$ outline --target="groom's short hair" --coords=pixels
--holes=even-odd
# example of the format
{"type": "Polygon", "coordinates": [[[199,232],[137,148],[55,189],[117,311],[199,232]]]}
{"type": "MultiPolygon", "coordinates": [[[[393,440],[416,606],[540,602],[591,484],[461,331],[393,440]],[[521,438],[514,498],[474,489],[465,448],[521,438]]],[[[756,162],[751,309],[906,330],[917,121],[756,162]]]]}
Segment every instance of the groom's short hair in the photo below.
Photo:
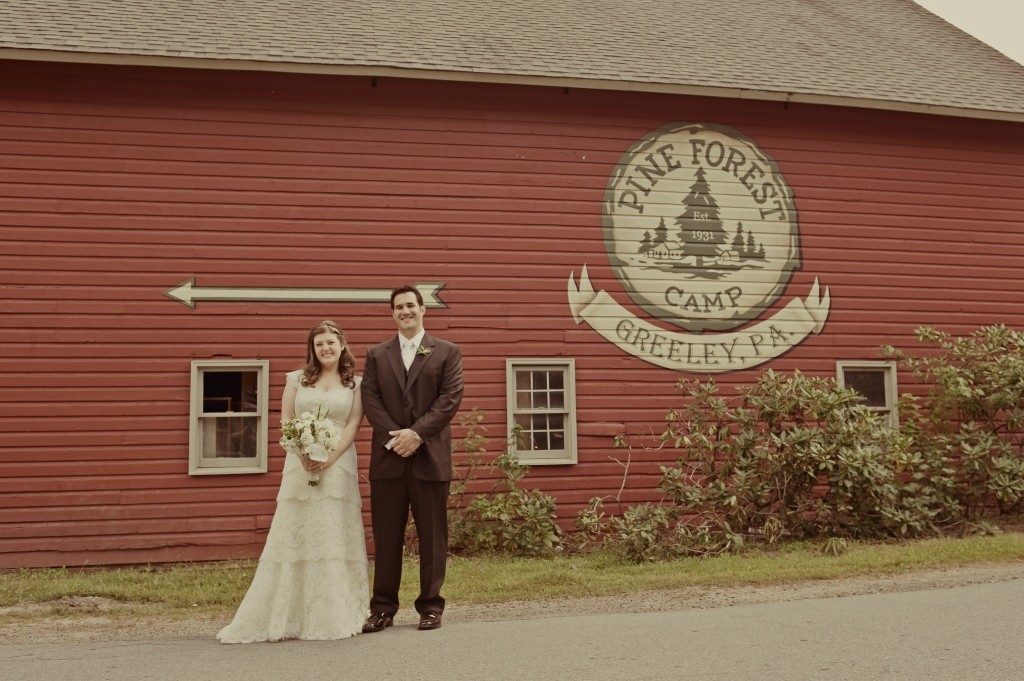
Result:
{"type": "Polygon", "coordinates": [[[411,285],[402,285],[392,290],[390,300],[392,310],[394,307],[394,301],[397,296],[404,293],[414,293],[418,304],[421,308],[424,304],[422,295],[418,289],[411,285]]]}

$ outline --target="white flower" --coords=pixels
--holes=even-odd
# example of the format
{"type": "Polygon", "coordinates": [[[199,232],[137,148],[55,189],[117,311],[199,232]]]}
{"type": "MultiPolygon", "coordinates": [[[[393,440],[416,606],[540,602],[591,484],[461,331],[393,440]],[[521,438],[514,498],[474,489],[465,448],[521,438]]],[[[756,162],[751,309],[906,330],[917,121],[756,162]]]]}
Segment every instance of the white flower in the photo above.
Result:
{"type": "MultiPolygon", "coordinates": [[[[319,409],[315,416],[308,411],[295,418],[283,422],[281,426],[282,436],[279,443],[289,454],[301,455],[305,454],[315,461],[322,462],[327,460],[330,453],[339,446],[341,433],[337,425],[327,417],[328,410],[319,409]]],[[[309,473],[309,485],[314,486],[319,485],[319,473],[309,473]]]]}

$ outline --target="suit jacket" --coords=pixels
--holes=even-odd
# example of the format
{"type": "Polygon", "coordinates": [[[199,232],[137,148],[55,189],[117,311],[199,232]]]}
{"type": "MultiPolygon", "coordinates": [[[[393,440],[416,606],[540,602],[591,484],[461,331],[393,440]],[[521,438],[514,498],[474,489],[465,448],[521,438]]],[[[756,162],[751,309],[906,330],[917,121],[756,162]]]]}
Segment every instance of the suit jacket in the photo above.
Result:
{"type": "Polygon", "coordinates": [[[419,347],[429,349],[426,355],[417,352],[407,376],[397,335],[367,351],[361,387],[361,395],[364,412],[373,429],[369,471],[370,480],[401,478],[407,461],[384,446],[391,437],[388,432],[411,427],[423,440],[411,461],[413,475],[421,480],[451,481],[451,436],[450,423],[459,409],[463,393],[462,360],[459,348],[454,344],[426,333],[419,347]]]}

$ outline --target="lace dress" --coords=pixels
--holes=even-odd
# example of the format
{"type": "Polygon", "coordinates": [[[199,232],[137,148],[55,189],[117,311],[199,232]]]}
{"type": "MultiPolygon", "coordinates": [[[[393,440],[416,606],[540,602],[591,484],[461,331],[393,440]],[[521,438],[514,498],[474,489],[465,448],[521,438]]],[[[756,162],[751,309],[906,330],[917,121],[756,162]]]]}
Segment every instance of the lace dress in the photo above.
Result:
{"type": "MultiPolygon", "coordinates": [[[[322,475],[319,486],[309,487],[306,473],[297,456],[287,454],[275,513],[252,583],[231,623],[216,635],[220,643],[243,643],[289,639],[321,640],[340,639],[359,633],[368,611],[369,595],[366,552],[357,473],[356,454],[354,444],[322,475]]],[[[355,391],[344,387],[325,392],[300,385],[301,370],[287,375],[289,385],[296,386],[295,413],[316,412],[318,407],[328,407],[330,417],[343,427],[352,407],[355,391]]]]}

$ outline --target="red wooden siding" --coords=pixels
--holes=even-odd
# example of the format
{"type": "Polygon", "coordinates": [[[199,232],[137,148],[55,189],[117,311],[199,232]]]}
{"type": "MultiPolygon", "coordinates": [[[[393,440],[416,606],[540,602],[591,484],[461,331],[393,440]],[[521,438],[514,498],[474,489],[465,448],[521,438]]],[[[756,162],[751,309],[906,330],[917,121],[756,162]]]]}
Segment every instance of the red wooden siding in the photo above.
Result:
{"type": "MultiPolygon", "coordinates": [[[[958,334],[997,322],[1024,327],[1024,124],[849,109],[647,94],[360,78],[0,62],[0,567],[198,560],[258,555],[273,508],[283,455],[273,443],[268,474],[188,477],[189,365],[194,358],[270,359],[272,422],[276,422],[284,373],[300,365],[307,328],[324,317],[339,321],[362,362],[362,350],[394,332],[386,304],[200,302],[191,310],[162,292],[194,277],[199,286],[322,288],[388,288],[399,283],[441,281],[448,309],[427,311],[427,329],[462,345],[467,383],[463,409],[482,408],[495,448],[505,427],[504,357],[576,357],[580,455],[575,466],[535,467],[526,481],[555,495],[567,523],[590,497],[616,494],[622,479],[612,434],[648,432],[674,403],[676,374],[631,357],[572,319],[565,294],[569,275],[587,265],[593,282],[640,315],[613,276],[603,244],[601,210],[607,178],[623,152],[640,137],[672,121],[710,122],[737,128],[773,157],[795,194],[803,258],[783,298],[805,295],[816,277],[832,294],[826,328],[767,367],[833,375],[835,360],[877,359],[883,343],[912,348],[914,328],[931,324],[958,334]]],[[[634,450],[625,501],[657,500],[658,467],[675,454],[634,450]]],[[[756,370],[715,376],[725,388],[754,381],[756,370]]]]}

